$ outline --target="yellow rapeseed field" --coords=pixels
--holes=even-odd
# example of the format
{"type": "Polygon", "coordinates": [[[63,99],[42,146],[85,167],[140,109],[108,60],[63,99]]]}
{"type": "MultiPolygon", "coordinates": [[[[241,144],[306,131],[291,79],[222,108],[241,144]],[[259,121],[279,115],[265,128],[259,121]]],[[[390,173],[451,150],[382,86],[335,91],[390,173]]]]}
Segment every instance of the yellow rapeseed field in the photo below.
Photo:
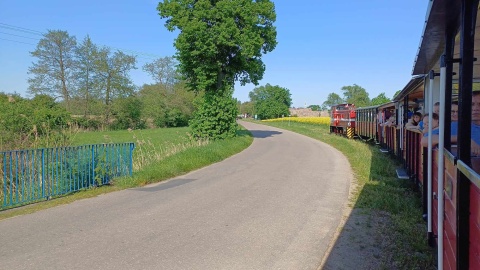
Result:
{"type": "Polygon", "coordinates": [[[328,117],[285,117],[284,118],[280,118],[264,120],[261,121],[270,122],[280,122],[284,121],[284,122],[288,121],[295,122],[304,123],[315,124],[326,125],[330,125],[330,118],[328,117]]]}

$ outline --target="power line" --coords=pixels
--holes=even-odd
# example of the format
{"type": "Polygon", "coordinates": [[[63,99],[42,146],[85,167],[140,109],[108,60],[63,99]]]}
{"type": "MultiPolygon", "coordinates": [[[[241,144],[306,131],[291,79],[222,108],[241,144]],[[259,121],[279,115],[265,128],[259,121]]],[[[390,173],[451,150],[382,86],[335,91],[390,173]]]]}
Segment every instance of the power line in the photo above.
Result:
{"type": "MultiPolygon", "coordinates": [[[[44,36],[45,34],[39,31],[22,27],[7,24],[3,23],[0,23],[0,28],[9,29],[7,30],[23,32],[25,33],[37,35],[44,36]]],[[[118,50],[135,54],[139,57],[149,59],[156,59],[162,57],[159,55],[131,50],[125,49],[99,44],[99,45],[107,47],[113,50],[118,50]],[[138,56],[141,55],[143,56],[138,56]]],[[[22,37],[25,38],[36,39],[34,38],[26,37],[13,34],[3,33],[5,34],[22,37]]],[[[8,40],[11,41],[13,40],[8,40]]]]}
{"type": "Polygon", "coordinates": [[[19,35],[11,34],[12,33],[1,32],[0,30],[0,34],[12,35],[13,36],[25,38],[37,40],[41,40],[37,38],[35,38],[27,37],[19,35]]]}
{"type": "Polygon", "coordinates": [[[3,23],[0,23],[0,28],[3,28],[15,31],[25,32],[26,33],[43,36],[43,33],[39,31],[34,30],[26,28],[15,26],[3,23]]]}
{"type": "Polygon", "coordinates": [[[24,42],[13,40],[8,39],[0,38],[0,40],[4,40],[13,42],[26,44],[35,46],[35,44],[24,42]]]}

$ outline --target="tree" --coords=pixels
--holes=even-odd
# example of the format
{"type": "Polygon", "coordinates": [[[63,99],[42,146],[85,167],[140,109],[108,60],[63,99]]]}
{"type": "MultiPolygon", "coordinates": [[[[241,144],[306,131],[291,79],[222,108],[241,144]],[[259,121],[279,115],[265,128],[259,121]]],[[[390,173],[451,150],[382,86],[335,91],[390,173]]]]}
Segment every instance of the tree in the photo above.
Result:
{"type": "Polygon", "coordinates": [[[390,102],[391,101],[390,99],[386,97],[384,92],[383,92],[376,97],[371,100],[371,105],[379,105],[390,102]]]}
{"type": "Polygon", "coordinates": [[[83,108],[83,113],[84,117],[91,113],[90,109],[89,109],[92,104],[93,98],[98,99],[100,90],[99,87],[99,79],[96,68],[95,63],[98,59],[99,55],[99,51],[97,46],[93,43],[88,35],[79,46],[75,50],[75,56],[76,54],[74,77],[75,77],[76,89],[75,95],[83,108]]]}
{"type": "Polygon", "coordinates": [[[109,48],[102,48],[99,52],[99,56],[96,61],[96,71],[102,79],[101,86],[102,91],[101,95],[105,105],[105,124],[109,124],[109,119],[111,115],[112,104],[114,97],[127,97],[133,94],[134,90],[134,86],[129,77],[128,73],[131,69],[135,69],[136,58],[133,56],[127,55],[120,51],[117,51],[112,55],[109,48]]]}
{"type": "Polygon", "coordinates": [[[205,90],[204,101],[199,109],[203,112],[195,115],[193,134],[211,134],[212,138],[230,137],[235,135],[236,106],[225,106],[235,102],[231,96],[234,85],[237,80],[243,85],[250,82],[256,85],[263,77],[265,66],[261,59],[262,54],[272,51],[276,45],[276,29],[273,25],[276,19],[273,2],[266,0],[258,1],[244,0],[165,0],[157,6],[161,18],[168,18],[165,25],[170,32],[178,29],[180,33],[175,41],[177,52],[176,57],[179,61],[179,70],[184,77],[189,88],[195,91],[205,90]],[[207,127],[222,132],[229,132],[229,134],[221,134],[204,130],[195,129],[207,127]],[[200,121],[213,121],[214,125],[200,125],[200,121]],[[208,120],[199,118],[207,116],[208,120]],[[224,117],[227,113],[231,117],[224,117]],[[226,100],[220,102],[222,98],[226,100]]]}
{"type": "Polygon", "coordinates": [[[313,111],[319,111],[321,110],[321,106],[319,105],[310,105],[306,108],[309,108],[313,111]]]}
{"type": "Polygon", "coordinates": [[[167,127],[186,126],[191,118],[194,110],[193,101],[195,97],[195,93],[186,89],[185,84],[180,82],[175,84],[173,90],[167,90],[165,86],[160,84],[144,85],[139,92],[139,97],[143,104],[142,115],[157,127],[167,127]]]}
{"type": "Polygon", "coordinates": [[[288,89],[277,86],[272,86],[268,83],[267,85],[258,87],[249,93],[250,100],[254,105],[254,111],[260,119],[266,119],[277,118],[289,115],[289,108],[292,102],[291,97],[290,91],[288,89]]]}
{"type": "Polygon", "coordinates": [[[331,107],[335,105],[340,104],[345,102],[338,94],[334,93],[331,93],[327,96],[327,100],[326,101],[322,103],[322,108],[325,109],[330,110],[331,107]]]}
{"type": "Polygon", "coordinates": [[[160,58],[150,63],[146,63],[143,67],[143,70],[149,74],[155,81],[158,84],[164,85],[167,89],[172,89],[174,85],[178,82],[179,76],[177,69],[177,63],[173,57],[163,57],[165,58],[160,58]]]}
{"type": "Polygon", "coordinates": [[[113,107],[113,113],[115,116],[115,120],[110,127],[115,130],[136,129],[142,129],[146,128],[145,121],[141,119],[142,103],[137,97],[132,95],[132,96],[117,99],[113,107]]]}
{"type": "Polygon", "coordinates": [[[403,90],[397,90],[394,94],[392,98],[393,99],[403,90]]]}
{"type": "Polygon", "coordinates": [[[29,69],[28,73],[34,76],[28,79],[29,87],[30,94],[48,94],[63,98],[68,109],[72,80],[72,70],[74,66],[74,51],[76,44],[76,38],[69,35],[66,31],[54,30],[49,30],[38,43],[35,51],[31,52],[32,56],[38,59],[29,69]]]}
{"type": "Polygon", "coordinates": [[[254,115],[254,103],[250,101],[246,101],[248,102],[241,103],[239,111],[242,114],[246,114],[250,116],[254,115]]]}
{"type": "Polygon", "coordinates": [[[345,101],[348,103],[355,104],[357,108],[358,107],[362,107],[369,106],[370,102],[369,95],[365,89],[355,84],[352,86],[343,86],[341,90],[343,91],[345,101]]]}
{"type": "Polygon", "coordinates": [[[67,143],[68,138],[63,131],[70,121],[70,115],[64,107],[55,102],[54,98],[44,94],[40,95],[36,95],[33,99],[29,100],[14,94],[12,95],[0,93],[0,107],[3,108],[0,112],[0,150],[11,149],[19,149],[55,145],[67,143]]]}

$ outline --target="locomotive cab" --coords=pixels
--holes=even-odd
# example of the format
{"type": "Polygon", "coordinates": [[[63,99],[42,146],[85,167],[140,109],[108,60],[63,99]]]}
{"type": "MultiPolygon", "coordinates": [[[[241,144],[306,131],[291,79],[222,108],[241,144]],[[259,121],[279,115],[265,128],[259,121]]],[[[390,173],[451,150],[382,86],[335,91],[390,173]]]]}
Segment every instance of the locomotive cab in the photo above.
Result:
{"type": "Polygon", "coordinates": [[[355,104],[339,104],[331,107],[331,115],[330,132],[333,133],[343,135],[349,138],[353,138],[355,131],[355,119],[356,115],[355,110],[355,104]]]}

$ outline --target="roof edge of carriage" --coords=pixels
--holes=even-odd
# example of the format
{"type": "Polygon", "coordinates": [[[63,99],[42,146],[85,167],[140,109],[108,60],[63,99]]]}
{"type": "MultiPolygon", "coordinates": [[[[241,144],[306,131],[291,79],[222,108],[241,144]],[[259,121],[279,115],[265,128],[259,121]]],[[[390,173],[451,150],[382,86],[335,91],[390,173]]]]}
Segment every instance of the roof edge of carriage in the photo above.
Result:
{"type": "Polygon", "coordinates": [[[418,50],[414,62],[412,73],[412,75],[428,74],[429,70],[438,60],[443,50],[445,43],[444,39],[447,29],[447,25],[458,27],[460,16],[460,8],[456,1],[440,0],[433,0],[429,2],[423,30],[418,50]]]}
{"type": "Polygon", "coordinates": [[[395,96],[391,99],[395,102],[401,101],[406,96],[417,89],[417,88],[423,84],[425,79],[426,75],[422,74],[421,75],[413,76],[403,89],[395,96]]]}

